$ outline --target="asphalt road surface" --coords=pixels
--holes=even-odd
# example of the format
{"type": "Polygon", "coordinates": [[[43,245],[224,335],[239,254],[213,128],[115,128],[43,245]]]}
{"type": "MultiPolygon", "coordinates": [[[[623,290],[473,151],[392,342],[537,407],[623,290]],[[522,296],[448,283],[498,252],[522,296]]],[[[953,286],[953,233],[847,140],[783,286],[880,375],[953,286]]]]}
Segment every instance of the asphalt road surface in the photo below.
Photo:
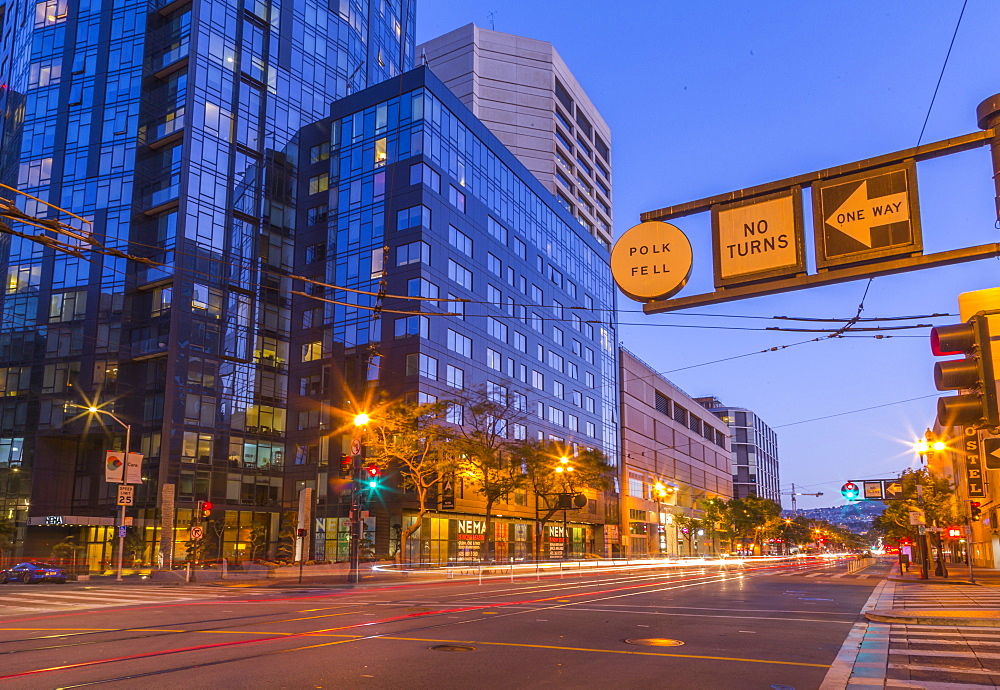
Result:
{"type": "MultiPolygon", "coordinates": [[[[41,611],[0,618],[0,686],[7,688],[144,687],[221,688],[512,688],[541,687],[817,689],[879,577],[845,576],[845,565],[793,569],[775,568],[738,572],[706,570],[601,573],[583,576],[492,580],[482,583],[452,580],[286,591],[214,594],[199,588],[188,602],[174,598],[121,607],[41,611]]],[[[26,597],[39,586],[17,585],[26,597]]]]}

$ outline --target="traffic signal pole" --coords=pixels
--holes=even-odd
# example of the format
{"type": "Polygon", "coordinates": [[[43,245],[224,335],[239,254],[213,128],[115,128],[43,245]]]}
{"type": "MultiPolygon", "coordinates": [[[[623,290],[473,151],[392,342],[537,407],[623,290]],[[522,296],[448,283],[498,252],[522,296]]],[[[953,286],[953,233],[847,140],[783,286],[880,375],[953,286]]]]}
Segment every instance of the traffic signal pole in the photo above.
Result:
{"type": "Polygon", "coordinates": [[[361,453],[353,456],[352,475],[352,487],[349,523],[350,530],[349,551],[349,564],[348,583],[358,583],[360,579],[360,545],[362,534],[361,504],[363,453],[363,445],[361,453]]]}
{"type": "MultiPolygon", "coordinates": [[[[997,130],[1000,125],[1000,93],[981,102],[977,108],[977,119],[979,127],[984,130],[997,130]]],[[[996,194],[995,201],[997,218],[1000,222],[1000,136],[994,134],[990,144],[994,173],[994,178],[996,194]]]]}

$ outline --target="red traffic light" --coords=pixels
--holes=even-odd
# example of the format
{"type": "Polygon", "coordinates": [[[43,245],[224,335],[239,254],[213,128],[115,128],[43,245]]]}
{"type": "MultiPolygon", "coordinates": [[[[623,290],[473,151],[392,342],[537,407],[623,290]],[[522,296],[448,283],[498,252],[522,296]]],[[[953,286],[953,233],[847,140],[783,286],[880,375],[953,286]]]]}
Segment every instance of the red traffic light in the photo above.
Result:
{"type": "Polygon", "coordinates": [[[378,466],[374,464],[370,464],[366,469],[367,472],[371,477],[376,478],[380,475],[380,470],[378,466]]]}

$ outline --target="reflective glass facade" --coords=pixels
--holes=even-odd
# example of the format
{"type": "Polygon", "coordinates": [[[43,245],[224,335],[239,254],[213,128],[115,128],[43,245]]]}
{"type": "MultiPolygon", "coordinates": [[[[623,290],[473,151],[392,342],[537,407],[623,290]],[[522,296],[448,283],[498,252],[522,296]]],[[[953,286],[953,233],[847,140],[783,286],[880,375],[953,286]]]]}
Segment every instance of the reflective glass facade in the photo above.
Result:
{"type": "MultiPolygon", "coordinates": [[[[382,396],[445,400],[461,389],[484,387],[488,392],[516,394],[529,415],[522,429],[510,424],[509,437],[557,439],[583,447],[599,447],[617,463],[617,380],[614,296],[606,251],[426,68],[420,68],[333,104],[332,117],[303,129],[298,146],[299,266],[296,273],[328,285],[395,296],[439,298],[442,302],[384,298],[380,315],[346,305],[377,306],[378,297],[315,285],[293,300],[293,316],[301,342],[289,367],[300,395],[292,398],[305,444],[308,428],[335,424],[323,402],[343,408],[336,366],[326,358],[345,356],[345,384],[355,392],[371,381],[382,396]]],[[[580,516],[569,539],[583,550],[604,552],[601,531],[607,508],[617,521],[617,500],[613,491],[580,516]]],[[[514,555],[534,506],[515,494],[500,512],[509,517],[510,551],[514,555]]],[[[463,534],[461,522],[451,526],[427,521],[424,542],[448,541],[448,533],[463,534]]],[[[476,515],[473,491],[457,497],[457,509],[434,519],[476,515]]],[[[400,505],[389,505],[389,523],[402,523],[400,505]]],[[[330,489],[328,510],[336,510],[336,490],[330,489]]],[[[427,545],[439,560],[448,550],[427,545]]],[[[389,537],[376,523],[377,540],[389,537]]],[[[335,444],[325,452],[338,454],[343,450],[335,444]]]]}
{"type": "MultiPolygon", "coordinates": [[[[295,244],[291,167],[282,150],[302,125],[327,115],[331,101],[412,67],[414,19],[412,0],[242,1],[13,0],[4,6],[0,50],[0,80],[4,85],[2,145],[7,181],[18,189],[91,220],[93,233],[107,245],[157,262],[155,267],[116,257],[89,255],[85,261],[16,237],[5,256],[0,350],[0,512],[24,524],[27,516],[111,518],[114,486],[101,477],[104,449],[125,443],[121,428],[106,417],[107,434],[83,433],[101,425],[72,406],[98,401],[132,426],[132,449],[146,455],[145,480],[138,490],[138,524],[153,529],[162,485],[173,484],[181,510],[190,510],[196,500],[209,500],[233,519],[226,549],[236,549],[254,525],[276,530],[279,512],[295,495],[284,483],[282,467],[295,461],[283,442],[287,424],[287,370],[292,326],[288,291],[295,244]]],[[[41,218],[55,211],[22,197],[18,204],[41,218]]],[[[65,533],[28,534],[47,542],[65,533]]]]}

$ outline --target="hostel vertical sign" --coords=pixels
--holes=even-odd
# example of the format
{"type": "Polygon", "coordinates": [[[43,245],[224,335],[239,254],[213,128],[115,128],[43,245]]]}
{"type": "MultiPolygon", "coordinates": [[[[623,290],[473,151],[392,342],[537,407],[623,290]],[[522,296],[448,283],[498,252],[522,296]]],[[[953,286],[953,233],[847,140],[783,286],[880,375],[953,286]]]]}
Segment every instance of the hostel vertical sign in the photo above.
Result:
{"type": "Polygon", "coordinates": [[[980,442],[978,429],[971,427],[965,427],[965,441],[964,446],[965,456],[966,478],[969,498],[986,498],[980,452],[980,442]]]}

